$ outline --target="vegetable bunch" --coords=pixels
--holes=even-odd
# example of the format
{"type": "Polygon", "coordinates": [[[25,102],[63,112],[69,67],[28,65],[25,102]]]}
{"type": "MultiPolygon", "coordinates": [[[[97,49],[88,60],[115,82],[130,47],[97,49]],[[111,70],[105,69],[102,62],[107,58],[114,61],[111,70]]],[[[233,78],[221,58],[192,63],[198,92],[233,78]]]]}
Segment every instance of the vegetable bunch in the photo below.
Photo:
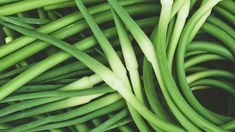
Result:
{"type": "Polygon", "coordinates": [[[0,0],[0,22],[1,28],[0,43],[0,131],[7,132],[32,132],[36,131],[67,132],[84,132],[119,131],[124,132],[139,131],[148,132],[152,131],[163,132],[180,132],[189,131],[196,132],[207,131],[220,132],[235,131],[235,32],[235,1],[229,0],[130,0],[0,0]]]}

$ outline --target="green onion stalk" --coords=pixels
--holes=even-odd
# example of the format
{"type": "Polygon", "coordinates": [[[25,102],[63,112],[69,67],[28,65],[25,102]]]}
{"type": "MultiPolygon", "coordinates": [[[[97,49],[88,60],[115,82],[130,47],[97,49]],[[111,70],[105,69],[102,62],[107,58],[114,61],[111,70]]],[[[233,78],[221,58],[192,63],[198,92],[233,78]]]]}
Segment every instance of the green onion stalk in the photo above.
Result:
{"type": "Polygon", "coordinates": [[[203,131],[226,132],[235,131],[235,107],[234,103],[235,93],[234,86],[235,72],[233,67],[235,62],[234,32],[234,0],[204,0],[200,1],[190,0],[161,0],[157,1],[151,0],[146,1],[142,0],[96,0],[92,1],[86,0],[36,0],[32,1],[26,0],[0,0],[0,22],[1,28],[0,43],[0,131],[8,132],[43,131],[69,131],[73,132],[82,131],[98,132],[103,131],[119,131],[123,132],[140,131],[146,132],[153,131],[161,132],[168,131],[181,132],[188,131],[199,132],[203,131]]]}

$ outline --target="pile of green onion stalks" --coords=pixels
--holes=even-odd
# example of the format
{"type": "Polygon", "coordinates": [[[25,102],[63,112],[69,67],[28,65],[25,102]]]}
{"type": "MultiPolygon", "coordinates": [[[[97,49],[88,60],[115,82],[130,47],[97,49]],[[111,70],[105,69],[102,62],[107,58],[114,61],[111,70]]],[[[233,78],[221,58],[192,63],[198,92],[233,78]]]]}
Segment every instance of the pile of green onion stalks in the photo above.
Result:
{"type": "Polygon", "coordinates": [[[235,1],[231,0],[0,0],[0,132],[101,132],[106,131],[113,132],[155,132],[230,132],[235,131],[235,19],[235,1]]]}

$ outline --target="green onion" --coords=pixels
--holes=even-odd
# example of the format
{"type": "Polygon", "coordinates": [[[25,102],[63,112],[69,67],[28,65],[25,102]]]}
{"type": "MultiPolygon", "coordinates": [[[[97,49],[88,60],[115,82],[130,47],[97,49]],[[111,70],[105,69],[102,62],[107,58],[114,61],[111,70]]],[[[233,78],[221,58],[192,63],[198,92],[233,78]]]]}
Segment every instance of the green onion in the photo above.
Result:
{"type": "Polygon", "coordinates": [[[150,0],[146,1],[142,0],[54,0],[0,0],[0,57],[0,131],[7,132],[43,131],[58,132],[66,131],[70,132],[85,131],[119,131],[123,132],[140,131],[155,131],[159,132],[170,131],[178,132],[191,131],[196,132],[205,131],[226,132],[235,130],[234,103],[235,94],[234,85],[235,74],[234,67],[235,58],[234,35],[234,8],[235,2],[231,0],[224,1],[220,0],[162,0],[158,1],[150,0]]]}

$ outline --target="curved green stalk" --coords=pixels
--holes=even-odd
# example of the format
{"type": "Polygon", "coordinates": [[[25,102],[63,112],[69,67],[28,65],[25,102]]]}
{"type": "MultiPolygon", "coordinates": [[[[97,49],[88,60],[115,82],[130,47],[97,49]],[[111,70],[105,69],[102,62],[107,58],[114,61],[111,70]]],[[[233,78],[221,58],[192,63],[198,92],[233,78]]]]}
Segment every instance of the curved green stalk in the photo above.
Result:
{"type": "MultiPolygon", "coordinates": [[[[158,70],[158,71],[165,82],[165,84],[168,89],[168,90],[175,102],[178,106],[183,112],[188,117],[194,122],[202,128],[206,130],[210,129],[216,131],[220,130],[222,131],[224,130],[220,128],[208,121],[197,113],[197,112],[193,110],[191,106],[187,103],[179,92],[177,87],[174,81],[168,68],[167,59],[164,50],[165,39],[165,35],[161,35],[166,31],[167,27],[166,23],[167,19],[166,15],[164,15],[164,18],[166,18],[166,20],[162,21],[162,23],[159,23],[158,38],[156,50],[157,52],[158,65],[161,70],[158,70]]],[[[190,31],[192,31],[188,29],[193,29],[193,25],[197,22],[204,13],[206,11],[213,7],[213,6],[219,2],[220,1],[216,1],[210,2],[209,1],[203,5],[194,15],[189,21],[184,30],[182,36],[184,36],[184,41],[185,39],[187,44],[188,42],[188,36],[189,32],[187,32],[188,34],[186,35],[186,31],[190,31]]],[[[168,5],[167,1],[166,0],[164,4],[168,5]]],[[[182,44],[182,40],[180,40],[181,46],[182,44]]]]}
{"type": "MultiPolygon", "coordinates": [[[[124,102],[120,100],[121,98],[121,96],[115,93],[114,94],[110,94],[98,99],[79,108],[75,109],[72,110],[65,113],[64,113],[57,115],[51,116],[44,118],[28,123],[22,125],[14,128],[13,127],[12,131],[16,130],[20,132],[21,131],[29,130],[33,128],[35,129],[36,128],[40,126],[54,122],[58,122],[67,120],[75,118],[89,113],[99,109],[104,108],[110,105],[115,104],[121,104],[122,108],[124,106],[124,102]]],[[[77,124],[79,123],[74,123],[77,124]]],[[[112,110],[112,107],[111,108],[112,110]]]]}
{"type": "MultiPolygon", "coordinates": [[[[66,26],[71,24],[77,21],[82,19],[82,14],[78,12],[75,12],[50,23],[39,28],[36,30],[39,32],[47,34],[51,33],[66,26]]],[[[30,37],[24,36],[13,41],[7,45],[3,46],[0,47],[0,58],[1,58],[27,45],[36,40],[36,39],[30,37]]],[[[109,10],[110,6],[106,3],[102,4],[100,4],[96,6],[89,8],[89,13],[93,14],[97,14],[101,12],[109,10]]],[[[119,2],[124,6],[126,6],[131,8],[131,5],[141,3],[139,4],[147,3],[149,2],[133,1],[129,1],[127,2],[119,2]]],[[[146,9],[144,9],[145,11],[146,13],[146,9]]],[[[135,11],[137,10],[135,9],[134,9],[135,11]]],[[[155,4],[154,6],[156,7],[155,4]]],[[[148,9],[147,12],[149,11],[148,9]]],[[[149,7],[148,8],[149,10],[149,7]]]]}
{"type": "Polygon", "coordinates": [[[172,65],[175,53],[175,52],[179,38],[184,26],[186,22],[186,19],[189,13],[190,3],[190,2],[191,1],[187,0],[184,4],[180,9],[177,16],[176,22],[174,28],[173,33],[170,40],[167,50],[167,55],[169,63],[169,68],[172,69],[172,65]]]}
{"type": "MultiPolygon", "coordinates": [[[[127,13],[118,3],[117,1],[113,0],[112,1],[110,0],[109,2],[114,9],[123,21],[132,34],[135,39],[136,40],[148,61],[153,65],[156,74],[160,73],[159,72],[156,68],[156,60],[154,47],[151,41],[150,40],[140,28],[127,13]]],[[[176,114],[174,115],[181,117],[179,120],[185,122],[183,123],[184,127],[185,127],[190,130],[197,130],[199,131],[189,120],[183,116],[181,112],[177,110],[173,103],[172,103],[170,98],[168,94],[167,93],[166,89],[163,88],[165,87],[159,87],[161,88],[166,100],[168,101],[169,105],[173,110],[176,114]]],[[[161,84],[161,81],[160,82],[161,84]]]]}
{"type": "MultiPolygon", "coordinates": [[[[219,81],[220,80],[210,79],[202,79],[204,80],[199,80],[195,82],[194,82],[190,85],[191,87],[200,86],[208,86],[214,88],[214,87],[217,88],[224,90],[230,93],[234,96],[235,96],[235,89],[231,88],[234,86],[232,84],[228,82],[224,83],[219,81]]],[[[192,89],[194,91],[199,89],[192,89]]]]}
{"type": "MultiPolygon", "coordinates": [[[[25,29],[21,27],[4,22],[0,22],[6,26],[10,27],[17,31],[29,36],[35,37],[41,40],[45,41],[58,47],[62,49],[75,57],[81,61],[97,74],[109,85],[114,89],[118,91],[123,97],[129,103],[133,106],[135,106],[135,108],[144,118],[160,128],[164,130],[172,130],[183,131],[181,128],[170,123],[163,121],[160,120],[141,103],[135,97],[128,88],[124,82],[123,84],[122,79],[121,79],[115,74],[113,72],[90,56],[78,49],[77,49],[63,41],[43,34],[25,29]]],[[[5,92],[1,92],[0,98],[2,99],[8,95],[10,93],[16,89],[10,88],[12,89],[1,88],[3,89],[0,90],[5,92]]]]}
{"type": "Polygon", "coordinates": [[[101,124],[97,127],[91,130],[91,132],[96,132],[105,131],[106,127],[107,128],[116,122],[120,120],[126,116],[127,116],[128,112],[127,109],[125,109],[121,111],[116,114],[106,121],[101,124]]]}

